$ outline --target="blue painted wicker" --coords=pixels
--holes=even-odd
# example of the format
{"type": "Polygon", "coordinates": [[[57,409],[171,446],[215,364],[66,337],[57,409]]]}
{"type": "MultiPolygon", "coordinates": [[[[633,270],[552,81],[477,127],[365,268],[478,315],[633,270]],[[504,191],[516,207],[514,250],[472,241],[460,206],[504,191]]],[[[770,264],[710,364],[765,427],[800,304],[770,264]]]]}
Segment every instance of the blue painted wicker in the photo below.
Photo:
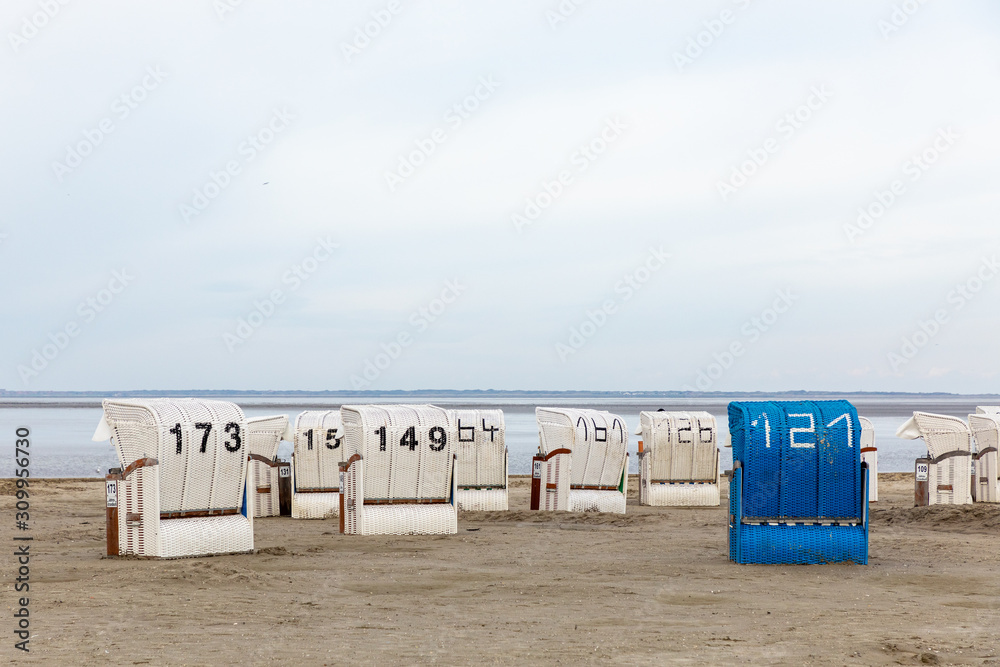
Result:
{"type": "Polygon", "coordinates": [[[737,563],[806,564],[851,561],[866,565],[868,553],[868,526],[867,467],[862,464],[860,454],[861,427],[855,407],[846,401],[818,401],[814,402],[732,402],[728,407],[734,459],[734,469],[730,484],[729,558],[737,563]]]}

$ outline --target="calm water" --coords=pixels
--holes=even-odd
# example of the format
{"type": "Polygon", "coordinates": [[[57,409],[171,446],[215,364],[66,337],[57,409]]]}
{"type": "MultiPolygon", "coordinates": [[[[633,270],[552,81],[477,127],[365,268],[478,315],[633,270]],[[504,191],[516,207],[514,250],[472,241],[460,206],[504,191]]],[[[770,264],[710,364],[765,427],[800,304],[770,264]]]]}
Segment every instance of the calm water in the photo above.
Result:
{"type": "MultiPolygon", "coordinates": [[[[91,438],[102,414],[100,407],[65,407],[66,402],[54,399],[49,407],[0,406],[0,442],[6,443],[7,454],[0,459],[0,477],[11,477],[13,473],[13,445],[17,426],[28,426],[32,434],[31,474],[35,477],[102,477],[108,468],[119,466],[117,456],[110,442],[93,442],[91,438]]],[[[879,467],[881,472],[912,472],[914,459],[927,452],[923,442],[903,440],[894,437],[895,430],[918,409],[965,417],[981,400],[957,398],[928,400],[912,399],[907,402],[892,397],[876,400],[866,397],[855,402],[861,415],[870,416],[876,429],[876,443],[879,449],[879,467]]],[[[565,405],[606,409],[621,415],[632,430],[637,427],[639,410],[655,409],[661,405],[650,405],[650,399],[615,399],[614,404],[585,399],[519,398],[489,404],[504,410],[511,474],[529,474],[531,458],[538,448],[538,437],[534,411],[536,405],[565,405]]],[[[336,407],[326,399],[311,400],[298,398],[285,403],[269,396],[265,399],[237,399],[248,417],[286,413],[292,421],[301,410],[336,407]]],[[[671,399],[670,403],[661,406],[667,409],[706,409],[716,416],[719,424],[723,469],[731,468],[731,449],[724,446],[729,444],[728,419],[724,405],[689,399],[671,399]]],[[[442,401],[420,400],[445,406],[482,405],[482,399],[462,400],[450,397],[442,401]]],[[[630,471],[636,472],[637,436],[630,437],[630,471]]],[[[291,454],[291,443],[282,443],[278,456],[287,460],[291,454]]],[[[369,395],[364,402],[376,402],[369,395]]]]}

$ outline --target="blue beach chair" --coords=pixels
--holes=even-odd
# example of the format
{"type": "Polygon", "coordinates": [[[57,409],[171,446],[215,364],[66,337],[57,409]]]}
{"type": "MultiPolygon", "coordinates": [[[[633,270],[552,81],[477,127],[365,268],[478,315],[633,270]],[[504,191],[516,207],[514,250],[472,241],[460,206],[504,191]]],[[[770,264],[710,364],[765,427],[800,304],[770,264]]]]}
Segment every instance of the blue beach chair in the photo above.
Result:
{"type": "Polygon", "coordinates": [[[734,464],[730,486],[729,559],[739,563],[768,564],[812,564],[851,561],[868,564],[868,470],[861,460],[861,426],[855,407],[846,401],[818,401],[814,402],[731,402],[728,409],[734,464]]]}

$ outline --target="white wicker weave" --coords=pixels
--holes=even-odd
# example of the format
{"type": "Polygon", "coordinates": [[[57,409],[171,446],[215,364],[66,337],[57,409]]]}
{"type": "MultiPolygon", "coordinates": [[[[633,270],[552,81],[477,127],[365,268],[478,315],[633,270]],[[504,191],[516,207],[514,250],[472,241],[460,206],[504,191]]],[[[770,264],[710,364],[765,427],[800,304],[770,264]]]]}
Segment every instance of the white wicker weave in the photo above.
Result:
{"type": "Polygon", "coordinates": [[[975,462],[974,489],[974,498],[976,502],[1000,502],[1000,480],[998,480],[998,448],[1000,448],[1000,408],[994,413],[986,413],[982,412],[969,416],[969,422],[977,447],[975,462]]]}
{"type": "Polygon", "coordinates": [[[861,461],[868,464],[868,475],[869,501],[872,502],[878,501],[878,454],[875,439],[875,432],[873,423],[867,418],[859,416],[861,428],[860,444],[861,448],[861,461]]]}
{"type": "Polygon", "coordinates": [[[996,414],[1000,414],[1000,406],[977,406],[977,414],[984,415],[996,414]]]}
{"type": "Polygon", "coordinates": [[[706,412],[645,412],[640,412],[640,426],[644,447],[639,456],[640,488],[640,504],[656,506],[716,506],[720,505],[719,466],[719,451],[717,445],[717,430],[715,417],[706,412]]]}
{"type": "Polygon", "coordinates": [[[555,463],[544,464],[546,476],[558,473],[553,482],[546,481],[546,509],[548,505],[549,484],[554,483],[556,490],[560,485],[562,476],[568,474],[570,479],[568,496],[565,507],[557,501],[557,508],[572,511],[598,511],[625,512],[625,486],[627,466],[628,429],[623,418],[605,411],[586,409],[552,408],[537,407],[536,414],[540,439],[539,453],[546,455],[560,449],[570,449],[569,466],[563,465],[558,456],[555,463]]]}
{"type": "Polygon", "coordinates": [[[455,447],[456,459],[455,473],[457,488],[457,502],[460,510],[475,511],[508,510],[508,453],[505,443],[504,416],[502,410],[452,410],[452,416],[457,423],[458,439],[455,447]]]}
{"type": "Polygon", "coordinates": [[[928,473],[929,497],[928,504],[968,504],[972,502],[971,489],[971,433],[966,422],[959,418],[915,411],[913,417],[902,425],[897,432],[897,437],[909,439],[923,438],[928,449],[930,459],[928,473]]]}
{"type": "Polygon", "coordinates": [[[250,493],[254,499],[253,506],[255,517],[280,516],[279,477],[277,454],[278,448],[282,439],[291,439],[287,414],[274,416],[252,418],[247,420],[248,432],[247,442],[255,483],[250,493]]]}
{"type": "Polygon", "coordinates": [[[291,517],[298,519],[321,519],[338,516],[340,503],[340,489],[339,464],[346,459],[344,452],[340,410],[330,411],[305,411],[299,414],[295,423],[293,443],[294,447],[291,475],[292,496],[291,501],[291,517]]]}
{"type": "Polygon", "coordinates": [[[119,554],[167,558],[253,551],[253,513],[247,504],[246,484],[253,485],[253,472],[247,464],[247,422],[238,405],[222,401],[186,399],[104,400],[104,417],[93,439],[102,440],[110,436],[118,454],[124,477],[118,484],[118,506],[119,554]]]}
{"type": "Polygon", "coordinates": [[[346,534],[374,535],[379,534],[452,534],[457,532],[455,451],[459,437],[457,417],[451,412],[431,405],[356,405],[341,407],[346,461],[341,467],[343,491],[341,529],[346,534]]]}

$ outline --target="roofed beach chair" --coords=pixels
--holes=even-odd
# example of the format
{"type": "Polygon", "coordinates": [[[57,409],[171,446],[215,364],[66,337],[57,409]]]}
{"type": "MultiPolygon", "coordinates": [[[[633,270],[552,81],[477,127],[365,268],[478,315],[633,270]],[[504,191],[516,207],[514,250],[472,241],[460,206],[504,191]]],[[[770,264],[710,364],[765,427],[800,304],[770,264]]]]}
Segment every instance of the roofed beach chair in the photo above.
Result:
{"type": "Polygon", "coordinates": [[[340,473],[339,464],[346,459],[342,442],[341,414],[339,410],[326,411],[304,411],[297,416],[295,424],[293,442],[294,447],[291,470],[291,517],[297,519],[321,519],[338,516],[340,505],[340,473]]]}
{"type": "Polygon", "coordinates": [[[111,439],[122,467],[108,475],[108,555],[131,555],[160,558],[172,558],[253,551],[253,512],[247,499],[247,484],[253,485],[247,450],[248,424],[239,406],[226,401],[191,399],[110,399],[103,402],[104,416],[94,436],[95,441],[111,439]]]}
{"type": "Polygon", "coordinates": [[[281,440],[291,440],[292,436],[287,415],[251,418],[247,420],[248,435],[247,439],[248,453],[255,483],[251,493],[253,500],[254,517],[280,516],[280,483],[279,478],[282,462],[277,459],[277,453],[281,440]]]}
{"type": "Polygon", "coordinates": [[[878,501],[878,454],[875,439],[875,432],[873,423],[867,418],[858,416],[861,426],[861,436],[860,440],[861,448],[861,461],[867,464],[868,470],[869,501],[874,502],[878,501]]]}
{"type": "Polygon", "coordinates": [[[998,447],[1000,447],[1000,409],[995,412],[983,412],[980,407],[975,414],[969,415],[969,423],[976,443],[977,449],[974,460],[973,493],[975,502],[1000,502],[1000,480],[998,480],[998,447]]]}
{"type": "Polygon", "coordinates": [[[362,535],[457,534],[455,454],[459,437],[457,418],[453,412],[429,405],[354,405],[341,407],[345,461],[339,465],[343,475],[340,527],[341,533],[362,535]]]}
{"type": "Polygon", "coordinates": [[[956,417],[915,411],[913,416],[897,430],[896,437],[907,439],[923,439],[928,449],[928,457],[916,459],[915,486],[917,505],[952,504],[972,504],[971,485],[971,464],[972,450],[971,431],[965,421],[956,417]]]}
{"type": "Polygon", "coordinates": [[[538,407],[536,413],[540,440],[539,455],[534,459],[532,509],[626,513],[626,499],[628,430],[623,418],[610,412],[588,409],[550,408],[538,407]]]}
{"type": "Polygon", "coordinates": [[[729,404],[729,424],[732,440],[734,467],[730,485],[729,558],[738,563],[778,564],[809,564],[851,561],[866,565],[868,557],[868,508],[867,469],[860,456],[861,427],[855,408],[847,401],[782,402],[734,402],[729,404]]]}
{"type": "Polygon", "coordinates": [[[640,504],[655,506],[718,506],[720,502],[719,451],[717,445],[716,419],[708,412],[642,412],[640,414],[640,430],[643,446],[639,456],[639,488],[640,504]]]}
{"type": "Polygon", "coordinates": [[[453,410],[453,415],[457,425],[456,464],[457,503],[460,510],[477,511],[508,510],[508,452],[505,441],[504,416],[502,410],[453,410]]]}

